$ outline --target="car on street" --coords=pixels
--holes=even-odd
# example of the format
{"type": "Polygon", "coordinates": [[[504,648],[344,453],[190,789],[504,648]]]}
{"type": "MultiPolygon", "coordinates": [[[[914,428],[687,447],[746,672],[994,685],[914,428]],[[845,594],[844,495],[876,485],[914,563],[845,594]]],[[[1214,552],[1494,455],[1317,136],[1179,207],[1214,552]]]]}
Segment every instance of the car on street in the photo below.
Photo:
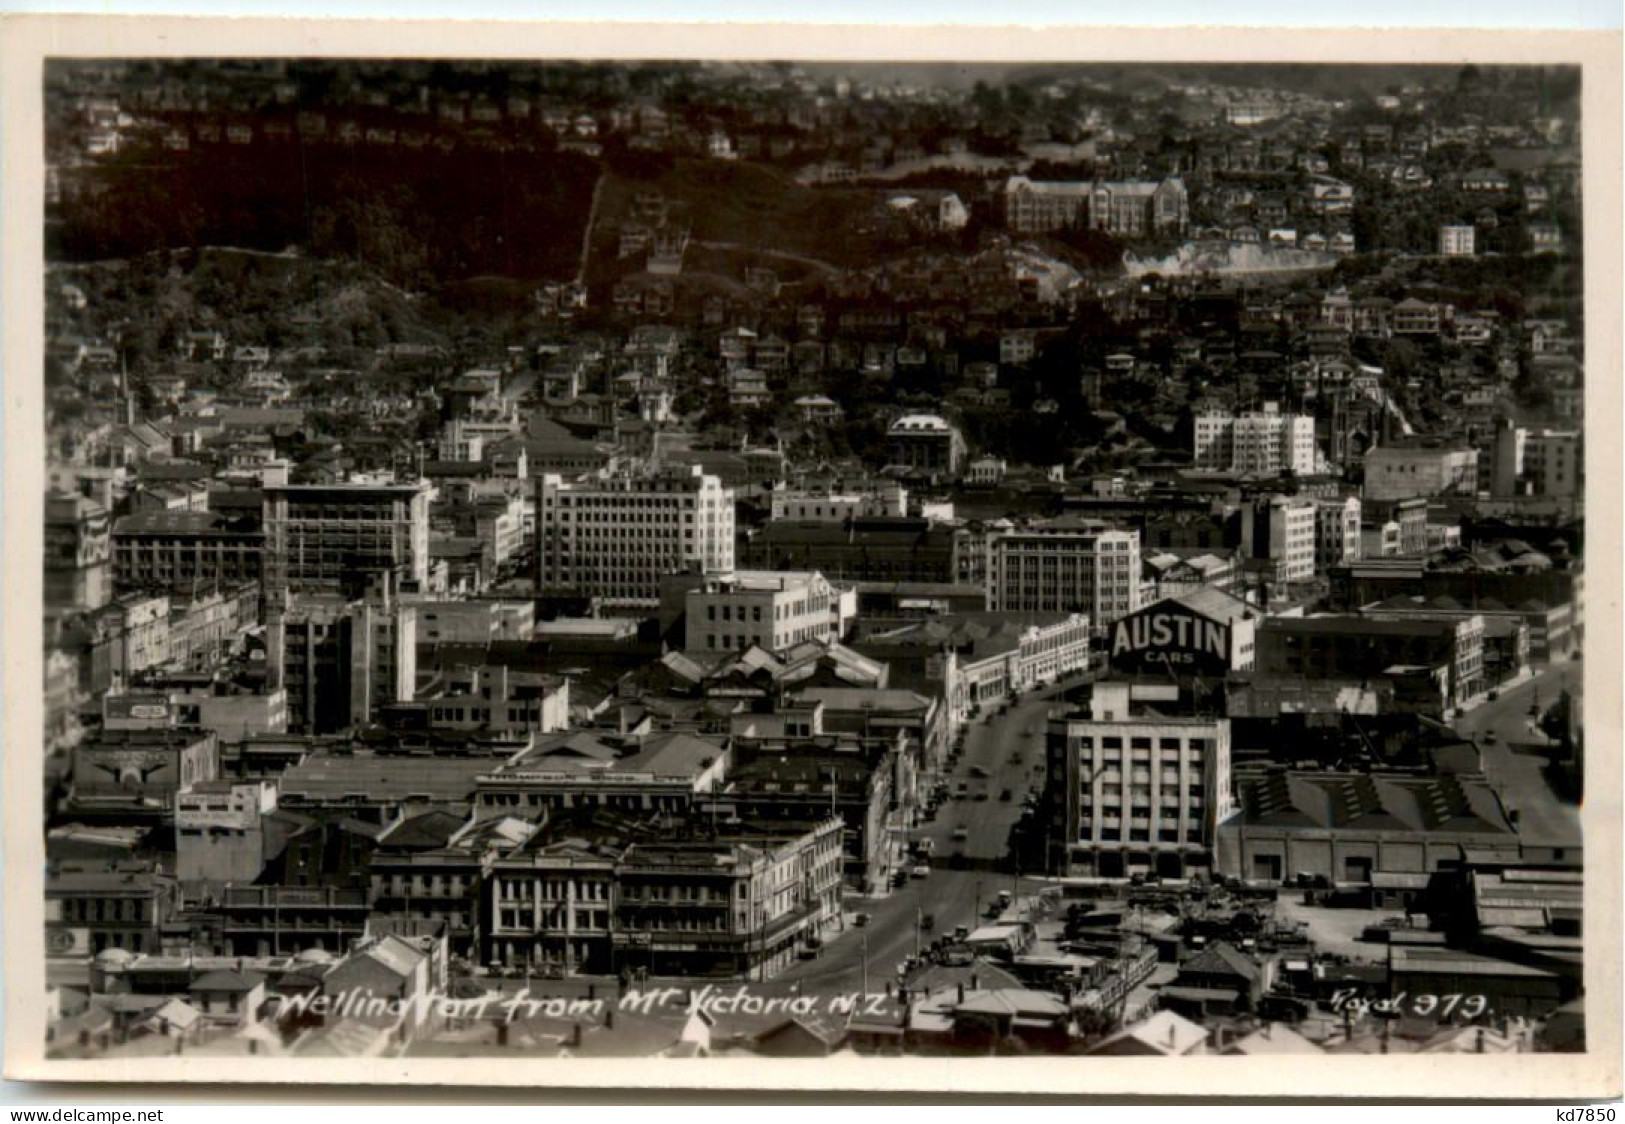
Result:
{"type": "Polygon", "coordinates": [[[859,912],[854,917],[854,926],[860,928],[866,927],[869,923],[871,919],[870,914],[863,912],[859,912]]]}
{"type": "Polygon", "coordinates": [[[1012,790],[1006,788],[1000,792],[999,800],[1003,802],[1009,802],[1013,796],[1012,790]]]}
{"type": "Polygon", "coordinates": [[[1484,732],[1483,737],[1483,741],[1487,744],[1494,744],[1497,740],[1497,734],[1495,730],[1491,729],[1484,732]]]}
{"type": "Polygon", "coordinates": [[[913,878],[920,879],[928,878],[930,874],[930,869],[929,864],[916,864],[911,870],[911,874],[913,878]]]}
{"type": "Polygon", "coordinates": [[[969,769],[971,776],[980,779],[986,779],[989,775],[988,770],[981,766],[973,766],[969,769]]]}
{"type": "Polygon", "coordinates": [[[968,840],[968,830],[965,826],[960,826],[955,828],[952,834],[952,839],[957,842],[968,840]]]}
{"type": "Polygon", "coordinates": [[[930,931],[934,929],[935,925],[935,918],[933,914],[926,913],[921,916],[920,921],[920,927],[926,931],[930,931]]]}

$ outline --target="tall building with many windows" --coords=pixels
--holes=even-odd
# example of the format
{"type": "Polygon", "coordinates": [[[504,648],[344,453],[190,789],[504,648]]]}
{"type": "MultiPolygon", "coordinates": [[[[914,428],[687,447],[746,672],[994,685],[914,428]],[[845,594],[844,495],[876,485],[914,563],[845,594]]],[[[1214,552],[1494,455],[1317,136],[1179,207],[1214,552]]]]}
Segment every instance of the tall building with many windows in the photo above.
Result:
{"type": "Polygon", "coordinates": [[[375,575],[366,595],[356,601],[325,594],[296,597],[286,606],[274,605],[266,623],[267,657],[271,687],[285,689],[288,731],[319,735],[360,727],[372,722],[379,707],[412,700],[416,687],[417,606],[403,604],[396,598],[386,575],[375,575]]]}
{"type": "Polygon", "coordinates": [[[1123,682],[1100,682],[1093,687],[1089,715],[1052,721],[1047,729],[1048,785],[1046,790],[1052,871],[1102,877],[1121,877],[1142,873],[1185,878],[1195,869],[1209,867],[1218,826],[1236,811],[1231,791],[1230,730],[1229,719],[1168,713],[1178,709],[1177,687],[1163,686],[1149,689],[1157,698],[1134,697],[1149,690],[1123,682]],[[1144,713],[1145,706],[1154,704],[1157,714],[1144,713]]]}
{"type": "Polygon", "coordinates": [[[1195,417],[1195,467],[1206,470],[1257,473],[1272,475],[1288,471],[1300,474],[1312,474],[1319,470],[1321,460],[1316,443],[1314,417],[1282,412],[1277,403],[1265,403],[1261,410],[1242,413],[1207,411],[1195,417]]]}
{"type": "Polygon", "coordinates": [[[1141,568],[1139,532],[1080,520],[1057,520],[1052,523],[996,533],[988,539],[987,574],[987,604],[990,611],[1036,611],[1087,614],[1098,632],[1140,607],[1141,568]]]}
{"type": "Polygon", "coordinates": [[[399,589],[419,592],[429,580],[429,501],[432,488],[427,482],[356,481],[326,485],[275,484],[264,487],[263,521],[265,540],[264,579],[268,595],[299,594],[358,595],[379,571],[393,575],[399,589]]]}
{"type": "Polygon", "coordinates": [[[1322,498],[1314,501],[1316,534],[1315,567],[1320,571],[1336,566],[1358,561],[1361,555],[1362,503],[1356,495],[1338,498],[1322,498]]]}
{"type": "Polygon", "coordinates": [[[544,593],[586,596],[612,603],[651,605],[658,604],[661,576],[698,567],[702,573],[724,573],[734,569],[734,490],[696,466],[691,470],[572,483],[555,474],[539,477],[537,497],[538,587],[544,593]]]}
{"type": "Polygon", "coordinates": [[[1273,580],[1286,583],[1310,581],[1315,575],[1317,551],[1317,506],[1311,499],[1273,494],[1242,507],[1242,547],[1249,557],[1273,563],[1273,580]]]}

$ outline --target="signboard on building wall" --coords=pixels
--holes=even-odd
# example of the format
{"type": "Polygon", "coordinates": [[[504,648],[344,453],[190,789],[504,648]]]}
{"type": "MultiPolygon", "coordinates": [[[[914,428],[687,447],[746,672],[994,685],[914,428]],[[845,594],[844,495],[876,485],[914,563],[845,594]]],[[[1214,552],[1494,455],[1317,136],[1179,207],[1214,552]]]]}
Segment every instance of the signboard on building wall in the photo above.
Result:
{"type": "Polygon", "coordinates": [[[103,700],[104,723],[108,729],[132,729],[162,727],[173,724],[171,717],[171,700],[165,693],[126,693],[105,696],[103,700]]]}
{"type": "Polygon", "coordinates": [[[1208,674],[1222,677],[1230,668],[1230,627],[1225,623],[1203,615],[1176,601],[1167,599],[1117,621],[1112,628],[1109,650],[1110,665],[1114,671],[1140,673],[1208,674]]]}

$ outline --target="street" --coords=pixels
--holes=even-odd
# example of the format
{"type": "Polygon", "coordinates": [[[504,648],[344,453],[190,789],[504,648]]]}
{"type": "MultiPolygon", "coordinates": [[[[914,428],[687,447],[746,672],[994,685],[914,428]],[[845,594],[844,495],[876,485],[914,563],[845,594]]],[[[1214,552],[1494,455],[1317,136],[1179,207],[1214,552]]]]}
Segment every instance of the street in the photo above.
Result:
{"type": "Polygon", "coordinates": [[[1537,703],[1543,708],[1553,705],[1565,689],[1576,695],[1583,694],[1583,664],[1578,660],[1561,662],[1545,668],[1531,680],[1500,691],[1497,700],[1488,701],[1458,717],[1453,726],[1459,733],[1478,741],[1486,773],[1508,809],[1519,812],[1519,831],[1527,842],[1544,845],[1578,846],[1582,843],[1579,809],[1556,796],[1542,772],[1543,759],[1527,747],[1545,745],[1546,737],[1532,726],[1531,706],[1537,703]],[[1492,730],[1494,741],[1484,740],[1492,730]]]}
{"type": "Polygon", "coordinates": [[[798,963],[778,978],[817,991],[858,990],[867,964],[869,990],[879,990],[885,980],[893,979],[898,963],[957,926],[975,927],[988,902],[1001,890],[1036,892],[1042,883],[990,868],[1006,855],[1009,836],[1028,793],[1041,787],[1047,714],[1066,689],[1083,681],[1075,678],[1024,696],[1001,716],[996,705],[964,727],[966,748],[946,778],[950,790],[933,819],[910,833],[911,839],[930,839],[934,848],[929,877],[915,878],[883,898],[847,900],[848,919],[860,912],[870,915],[868,923],[860,928],[848,921],[845,930],[828,938],[818,958],[798,963]],[[928,915],[934,923],[929,931],[918,930],[917,922],[928,915]],[[953,869],[955,855],[973,868],[953,869]],[[952,838],[960,827],[967,833],[963,841],[952,838]],[[967,795],[955,798],[962,783],[967,795]]]}

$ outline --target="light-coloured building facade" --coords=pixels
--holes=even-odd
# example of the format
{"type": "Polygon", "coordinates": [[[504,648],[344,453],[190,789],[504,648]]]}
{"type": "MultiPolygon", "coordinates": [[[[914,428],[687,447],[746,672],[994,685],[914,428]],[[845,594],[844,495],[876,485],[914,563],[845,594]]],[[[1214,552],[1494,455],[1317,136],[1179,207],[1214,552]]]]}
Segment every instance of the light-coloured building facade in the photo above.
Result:
{"type": "Polygon", "coordinates": [[[1076,612],[1054,622],[1034,624],[1021,631],[1014,644],[982,655],[973,648],[962,654],[952,650],[944,654],[944,676],[952,723],[965,722],[973,707],[996,705],[1012,692],[1023,692],[1090,668],[1091,634],[1088,615],[1076,612]]]}
{"type": "Polygon", "coordinates": [[[1316,567],[1318,510],[1315,501],[1306,498],[1275,495],[1245,506],[1242,510],[1243,544],[1253,558],[1266,560],[1274,564],[1273,579],[1280,582],[1306,582],[1314,577],[1316,567]]]}
{"type": "Polygon", "coordinates": [[[1019,175],[1010,177],[1004,188],[1007,225],[1019,233],[1040,233],[1071,227],[1088,227],[1122,237],[1138,237],[1155,233],[1183,233],[1189,221],[1188,191],[1179,176],[1156,181],[1035,181],[1019,175]]]}
{"type": "Polygon", "coordinates": [[[1337,499],[1319,499],[1315,501],[1316,536],[1315,565],[1317,570],[1360,560],[1362,540],[1362,506],[1359,497],[1350,496],[1337,499]]]}
{"type": "Polygon", "coordinates": [[[828,492],[796,488],[777,488],[771,496],[771,515],[773,520],[813,521],[841,523],[853,518],[884,517],[899,518],[908,515],[908,491],[897,481],[879,481],[861,491],[828,492]]]}
{"type": "Polygon", "coordinates": [[[1276,403],[1266,403],[1261,410],[1238,414],[1213,411],[1200,414],[1195,419],[1195,464],[1200,469],[1273,475],[1288,471],[1303,474],[1315,473],[1320,465],[1313,417],[1282,412],[1276,403]]]}
{"type": "Polygon", "coordinates": [[[951,475],[958,473],[965,462],[967,448],[960,431],[941,416],[934,414],[908,414],[895,419],[888,427],[887,435],[890,463],[895,466],[931,473],[951,475]]]}
{"type": "Polygon", "coordinates": [[[1582,433],[1575,431],[1539,430],[1529,432],[1525,438],[1523,448],[1524,469],[1532,495],[1575,498],[1583,494],[1584,450],[1582,433]]]}
{"type": "Polygon", "coordinates": [[[702,573],[724,573],[734,569],[734,491],[696,466],[691,471],[620,477],[584,483],[569,483],[555,474],[539,478],[537,506],[539,587],[545,593],[573,593],[622,604],[657,604],[660,576],[697,567],[702,573]]]}
{"type": "Polygon", "coordinates": [[[417,640],[425,644],[472,644],[481,645],[500,640],[529,640],[535,630],[535,603],[528,600],[405,598],[417,608],[417,640]]]}
{"type": "Polygon", "coordinates": [[[841,639],[856,613],[856,590],[839,590],[818,572],[737,571],[707,578],[701,586],[686,593],[686,648],[695,651],[741,651],[755,644],[776,652],[806,641],[825,643],[841,639]]]}
{"type": "Polygon", "coordinates": [[[1470,257],[1475,255],[1476,231],[1475,227],[1469,224],[1455,225],[1440,225],[1438,232],[1438,254],[1447,257],[1470,257]]]}
{"type": "Polygon", "coordinates": [[[1051,721],[1048,730],[1052,871],[1118,878],[1144,872],[1179,877],[1207,865],[1219,826],[1235,812],[1231,789],[1230,726],[1227,718],[1138,716],[1129,683],[1096,683],[1088,717],[1051,721]]]}
{"type": "Polygon", "coordinates": [[[1477,487],[1477,450],[1469,448],[1414,447],[1402,446],[1378,446],[1365,455],[1364,498],[1368,500],[1396,500],[1452,494],[1473,494],[1477,487]]]}
{"type": "Polygon", "coordinates": [[[1080,612],[1088,616],[1098,632],[1138,608],[1141,585],[1140,538],[1138,531],[1071,523],[1002,531],[988,537],[987,600],[990,611],[1080,612]]]}

